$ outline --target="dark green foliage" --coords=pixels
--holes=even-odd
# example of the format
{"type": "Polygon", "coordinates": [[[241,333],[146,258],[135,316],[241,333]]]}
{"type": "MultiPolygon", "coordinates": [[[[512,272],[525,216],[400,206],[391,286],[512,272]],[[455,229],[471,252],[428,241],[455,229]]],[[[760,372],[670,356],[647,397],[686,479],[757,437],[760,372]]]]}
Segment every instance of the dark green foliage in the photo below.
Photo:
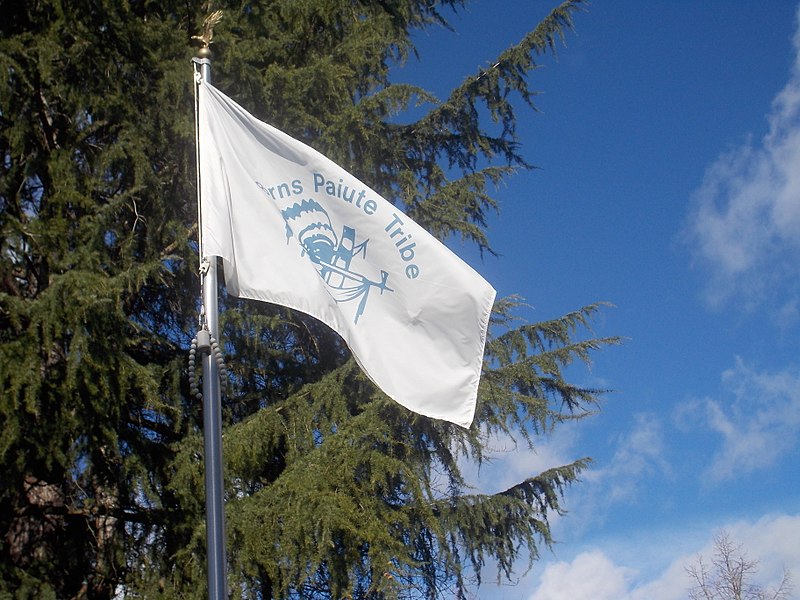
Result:
{"type": "MultiPolygon", "coordinates": [[[[185,354],[197,322],[192,92],[189,42],[210,7],[195,1],[34,0],[0,7],[0,427],[0,598],[109,598],[124,590],[127,597],[203,598],[205,585],[201,418],[198,403],[188,395],[185,354]]],[[[479,494],[467,487],[459,466],[483,460],[488,434],[505,434],[534,445],[536,434],[593,411],[600,392],[565,382],[563,367],[616,340],[581,337],[597,305],[542,324],[516,326],[514,299],[497,302],[475,424],[469,431],[411,414],[384,397],[358,370],[340,339],[314,320],[281,308],[221,298],[221,322],[231,377],[224,440],[231,587],[247,598],[459,598],[488,564],[497,565],[501,578],[550,541],[548,515],[561,511],[560,494],[587,466],[587,458],[537,474],[496,495],[479,494]]],[[[391,81],[391,68],[413,55],[412,30],[441,26],[462,1],[285,0],[281,1],[213,3],[226,14],[215,32],[214,82],[255,114],[316,147],[389,198],[442,239],[456,235],[491,253],[485,226],[486,213],[497,209],[490,189],[516,168],[526,168],[515,138],[514,102],[532,104],[528,80],[536,55],[551,49],[570,24],[579,0],[561,4],[526,37],[438,102],[424,90],[391,81]]]]}

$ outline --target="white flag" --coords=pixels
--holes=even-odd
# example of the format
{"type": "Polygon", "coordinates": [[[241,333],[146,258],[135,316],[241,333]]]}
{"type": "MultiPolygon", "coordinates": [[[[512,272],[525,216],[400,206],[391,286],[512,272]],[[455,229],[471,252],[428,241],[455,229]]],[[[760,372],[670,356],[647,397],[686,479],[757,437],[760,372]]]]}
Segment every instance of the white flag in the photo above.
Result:
{"type": "Polygon", "coordinates": [[[199,139],[203,254],[223,258],[227,289],[233,295],[292,307],[323,321],[343,337],[364,372],[391,398],[414,412],[469,427],[473,419],[488,322],[496,291],[474,270],[384,198],[318,152],[259,120],[205,81],[199,85],[199,139]]]}

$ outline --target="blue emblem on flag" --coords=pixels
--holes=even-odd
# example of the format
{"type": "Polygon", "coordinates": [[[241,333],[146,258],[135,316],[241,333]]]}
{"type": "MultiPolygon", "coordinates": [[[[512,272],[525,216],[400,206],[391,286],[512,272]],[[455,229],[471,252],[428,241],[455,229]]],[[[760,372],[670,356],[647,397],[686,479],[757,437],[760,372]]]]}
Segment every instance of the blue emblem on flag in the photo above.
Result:
{"type": "Polygon", "coordinates": [[[356,232],[354,228],[344,225],[340,236],[336,235],[327,212],[319,203],[312,199],[305,199],[281,211],[286,224],[287,241],[295,233],[302,248],[301,252],[311,260],[334,298],[338,302],[358,302],[354,320],[355,324],[364,311],[370,291],[373,287],[382,291],[394,291],[387,286],[388,272],[381,270],[380,281],[374,281],[353,269],[354,258],[366,259],[368,239],[356,244],[356,232]]]}

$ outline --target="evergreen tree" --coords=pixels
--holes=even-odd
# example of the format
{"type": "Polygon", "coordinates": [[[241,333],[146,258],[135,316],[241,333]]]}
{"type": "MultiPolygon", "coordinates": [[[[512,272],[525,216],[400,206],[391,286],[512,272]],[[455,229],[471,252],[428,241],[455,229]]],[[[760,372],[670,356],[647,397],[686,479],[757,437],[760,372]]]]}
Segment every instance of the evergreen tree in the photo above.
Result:
{"type": "MultiPolygon", "coordinates": [[[[0,595],[20,598],[205,597],[205,569],[201,408],[189,392],[185,353],[198,323],[194,146],[189,39],[211,8],[225,10],[214,43],[214,83],[253,113],[318,149],[391,200],[442,240],[457,236],[491,253],[485,217],[496,208],[491,187],[526,163],[518,151],[514,102],[532,105],[529,77],[536,59],[560,41],[582,0],[564,1],[520,41],[438,101],[423,89],[393,81],[397,67],[414,54],[412,32],[446,25],[446,14],[463,8],[464,0],[429,1],[275,0],[206,3],[189,0],[38,0],[0,5],[0,493],[0,595]]],[[[614,340],[585,335],[595,304],[542,324],[518,324],[515,298],[496,302],[475,421],[469,430],[414,415],[390,401],[363,376],[340,339],[317,321],[286,309],[221,296],[221,322],[230,378],[223,409],[230,589],[245,598],[458,598],[494,564],[501,579],[551,541],[548,517],[561,511],[560,495],[588,464],[585,458],[531,476],[499,494],[479,494],[467,487],[460,466],[484,461],[488,435],[505,433],[533,446],[536,435],[593,410],[601,392],[568,383],[562,369],[614,340]]]]}

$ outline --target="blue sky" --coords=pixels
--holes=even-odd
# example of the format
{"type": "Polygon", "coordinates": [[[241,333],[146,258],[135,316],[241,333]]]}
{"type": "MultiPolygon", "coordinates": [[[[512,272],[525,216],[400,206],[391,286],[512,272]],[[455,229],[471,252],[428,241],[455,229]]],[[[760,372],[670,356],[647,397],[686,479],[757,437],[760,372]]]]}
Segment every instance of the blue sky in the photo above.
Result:
{"type": "MultiPolygon", "coordinates": [[[[574,372],[580,381],[613,389],[599,415],[556,431],[531,452],[494,439],[496,459],[472,477],[480,490],[491,491],[534,472],[589,454],[596,465],[566,497],[568,515],[553,522],[557,544],[526,574],[522,563],[518,585],[482,588],[477,598],[513,600],[665,600],[686,598],[690,583],[683,569],[701,553],[709,554],[714,534],[725,528],[761,564],[757,582],[767,585],[778,580],[784,567],[795,573],[795,597],[800,597],[800,130],[800,40],[796,2],[597,0],[576,18],[576,33],[533,74],[540,114],[520,109],[520,134],[526,158],[540,169],[515,175],[497,193],[503,209],[489,231],[499,258],[476,259],[468,249],[456,247],[503,295],[519,293],[533,306],[524,316],[531,321],[551,318],[593,301],[613,302],[596,323],[596,334],[626,336],[625,345],[597,354],[591,370],[574,372]]],[[[441,94],[518,40],[556,3],[552,1],[476,2],[451,21],[456,31],[436,30],[419,37],[420,62],[413,61],[396,75],[441,94]]]]}

